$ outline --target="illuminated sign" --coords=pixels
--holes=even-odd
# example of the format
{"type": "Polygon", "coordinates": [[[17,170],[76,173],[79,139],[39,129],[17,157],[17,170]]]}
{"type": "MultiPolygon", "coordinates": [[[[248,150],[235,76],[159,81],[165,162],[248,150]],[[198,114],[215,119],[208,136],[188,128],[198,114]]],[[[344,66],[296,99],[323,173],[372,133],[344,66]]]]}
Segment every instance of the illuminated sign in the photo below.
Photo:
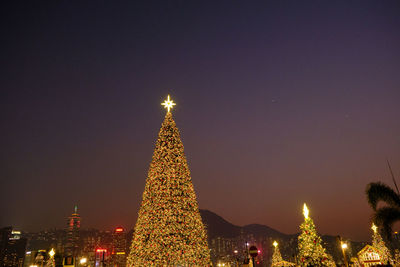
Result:
{"type": "Polygon", "coordinates": [[[122,232],[125,230],[121,227],[119,227],[115,229],[115,232],[122,232]]]}
{"type": "Polygon", "coordinates": [[[62,265],[67,266],[74,266],[74,258],[71,256],[66,257],[64,259],[64,264],[62,265]]]}

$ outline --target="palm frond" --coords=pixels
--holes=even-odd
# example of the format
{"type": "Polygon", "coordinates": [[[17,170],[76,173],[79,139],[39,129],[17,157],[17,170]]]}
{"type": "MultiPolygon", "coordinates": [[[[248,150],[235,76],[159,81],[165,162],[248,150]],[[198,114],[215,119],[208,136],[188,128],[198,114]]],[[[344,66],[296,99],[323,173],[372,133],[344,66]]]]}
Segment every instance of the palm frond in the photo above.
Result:
{"type": "Polygon", "coordinates": [[[377,206],[380,201],[386,202],[389,206],[396,207],[400,208],[400,196],[391,188],[385,184],[380,182],[374,182],[367,185],[366,192],[368,201],[371,207],[375,210],[377,209],[377,206]]]}
{"type": "Polygon", "coordinates": [[[378,209],[374,215],[373,219],[376,224],[380,226],[381,226],[384,236],[390,240],[391,239],[392,231],[392,227],[395,222],[400,220],[400,208],[390,207],[383,207],[379,209],[378,209]]]}

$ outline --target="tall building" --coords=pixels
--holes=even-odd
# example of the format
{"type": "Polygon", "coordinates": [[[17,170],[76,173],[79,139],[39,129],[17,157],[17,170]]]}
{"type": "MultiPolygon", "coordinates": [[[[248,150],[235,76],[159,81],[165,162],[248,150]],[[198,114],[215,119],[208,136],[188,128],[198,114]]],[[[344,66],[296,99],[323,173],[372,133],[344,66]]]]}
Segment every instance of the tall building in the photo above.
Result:
{"type": "Polygon", "coordinates": [[[103,248],[97,248],[95,254],[95,264],[93,264],[97,267],[104,267],[109,265],[109,252],[107,249],[103,248]]]}
{"type": "Polygon", "coordinates": [[[79,215],[77,211],[77,207],[76,204],[74,208],[74,212],[69,218],[68,216],[67,233],[67,237],[65,249],[65,255],[68,256],[72,256],[76,257],[78,253],[79,245],[79,234],[81,217],[79,215]]]}
{"type": "Polygon", "coordinates": [[[5,227],[0,229],[0,266],[3,266],[3,263],[4,257],[8,243],[8,239],[10,238],[11,234],[12,227],[5,227]]]}
{"type": "Polygon", "coordinates": [[[12,227],[8,227],[0,229],[0,266],[9,267],[22,267],[24,262],[25,252],[27,242],[26,238],[21,237],[21,232],[13,230],[12,227]]]}
{"type": "Polygon", "coordinates": [[[126,265],[126,247],[127,245],[126,234],[123,228],[122,227],[118,227],[114,230],[113,234],[112,251],[112,266],[117,267],[125,267],[126,265]]]}

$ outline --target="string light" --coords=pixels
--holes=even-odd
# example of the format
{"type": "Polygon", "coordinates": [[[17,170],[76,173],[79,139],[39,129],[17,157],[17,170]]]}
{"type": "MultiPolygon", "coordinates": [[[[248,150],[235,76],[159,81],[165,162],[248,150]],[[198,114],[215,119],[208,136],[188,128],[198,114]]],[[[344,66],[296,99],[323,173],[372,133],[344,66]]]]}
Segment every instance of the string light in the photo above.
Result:
{"type": "Polygon", "coordinates": [[[168,95],[167,100],[162,104],[168,111],[161,126],[149,169],[145,187],[131,245],[131,249],[128,258],[127,266],[211,266],[210,253],[207,242],[207,234],[201,218],[191,177],[179,131],[169,109],[175,105],[168,95]]]}
{"type": "Polygon", "coordinates": [[[322,241],[321,237],[317,233],[317,231],[313,221],[309,216],[309,210],[305,203],[303,209],[304,218],[305,218],[304,222],[300,225],[301,233],[298,237],[299,263],[300,266],[336,266],[331,255],[327,254],[325,249],[322,245],[322,241]]]}
{"type": "Polygon", "coordinates": [[[372,245],[377,251],[379,255],[380,260],[382,264],[386,264],[393,261],[391,254],[378,230],[378,227],[373,223],[371,228],[373,231],[372,241],[372,245]]]}

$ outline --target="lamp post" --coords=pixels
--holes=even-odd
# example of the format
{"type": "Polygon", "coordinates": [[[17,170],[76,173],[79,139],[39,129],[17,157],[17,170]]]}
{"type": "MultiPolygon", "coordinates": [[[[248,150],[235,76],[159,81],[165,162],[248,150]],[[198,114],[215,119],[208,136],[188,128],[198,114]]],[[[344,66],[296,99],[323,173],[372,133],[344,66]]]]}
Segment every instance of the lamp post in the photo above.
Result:
{"type": "Polygon", "coordinates": [[[80,259],[80,264],[82,265],[86,265],[87,261],[87,258],[84,257],[80,259]]]}
{"type": "Polygon", "coordinates": [[[249,244],[250,246],[249,242],[246,242],[245,245],[245,252],[244,250],[245,255],[245,259],[244,263],[245,263],[249,264],[250,260],[249,249],[249,244]]]}
{"type": "Polygon", "coordinates": [[[346,255],[345,251],[347,248],[348,247],[347,244],[341,241],[341,246],[344,260],[345,266],[348,267],[348,264],[346,255]]]}
{"type": "Polygon", "coordinates": [[[238,250],[234,250],[235,259],[236,263],[236,266],[239,267],[239,261],[238,250]]]}

